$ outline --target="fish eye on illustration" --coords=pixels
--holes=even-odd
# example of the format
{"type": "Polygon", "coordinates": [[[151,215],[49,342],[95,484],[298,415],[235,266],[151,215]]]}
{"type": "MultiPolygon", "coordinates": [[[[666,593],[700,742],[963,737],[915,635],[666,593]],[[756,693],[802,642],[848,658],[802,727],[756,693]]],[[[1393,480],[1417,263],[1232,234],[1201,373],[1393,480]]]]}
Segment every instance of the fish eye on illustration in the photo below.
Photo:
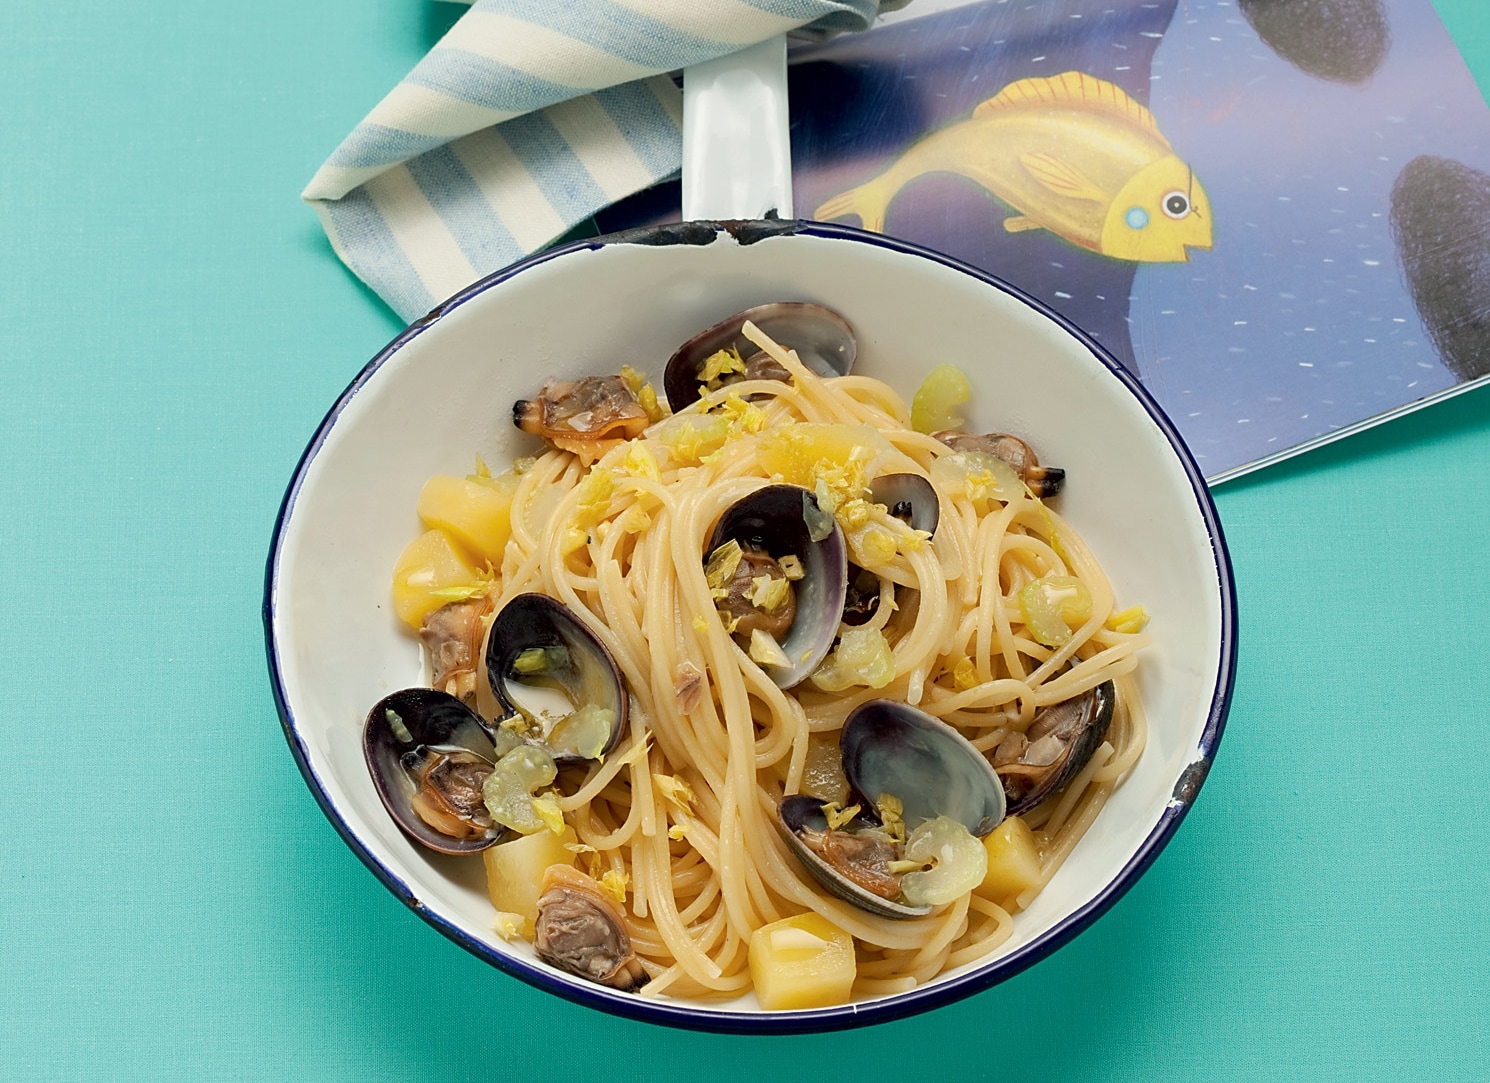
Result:
{"type": "Polygon", "coordinates": [[[1189,215],[1192,209],[1191,200],[1184,191],[1175,190],[1165,194],[1161,201],[1161,206],[1167,217],[1174,219],[1181,219],[1189,215]]]}

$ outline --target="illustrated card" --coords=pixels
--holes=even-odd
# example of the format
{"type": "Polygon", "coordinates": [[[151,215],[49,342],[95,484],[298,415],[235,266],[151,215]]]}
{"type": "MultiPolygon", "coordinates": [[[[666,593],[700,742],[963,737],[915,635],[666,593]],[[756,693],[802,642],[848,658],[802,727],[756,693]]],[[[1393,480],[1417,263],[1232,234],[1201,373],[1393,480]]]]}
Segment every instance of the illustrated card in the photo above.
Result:
{"type": "MultiPolygon", "coordinates": [[[[1176,422],[1209,479],[1223,480],[1483,380],[1490,374],[1490,111],[1429,0],[984,0],[959,6],[911,4],[886,26],[791,50],[790,84],[796,216],[844,222],[923,244],[1000,275],[1078,323],[1139,378],[1176,422]]],[[[599,219],[602,229],[636,223],[677,198],[674,190],[644,194],[599,219]]]]}

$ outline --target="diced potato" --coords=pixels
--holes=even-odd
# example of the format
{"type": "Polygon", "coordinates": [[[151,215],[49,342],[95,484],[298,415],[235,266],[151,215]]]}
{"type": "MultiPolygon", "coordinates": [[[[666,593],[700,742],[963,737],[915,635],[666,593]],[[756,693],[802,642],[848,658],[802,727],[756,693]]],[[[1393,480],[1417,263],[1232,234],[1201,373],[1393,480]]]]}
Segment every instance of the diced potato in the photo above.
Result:
{"type": "Polygon", "coordinates": [[[395,609],[398,616],[416,630],[421,627],[426,616],[449,602],[451,598],[439,596],[439,592],[458,588],[475,586],[480,580],[479,573],[456,548],[449,536],[440,530],[429,530],[407,546],[396,563],[393,575],[393,593],[395,609]]]}
{"type": "Polygon", "coordinates": [[[513,496],[520,480],[515,473],[478,481],[445,475],[435,475],[427,481],[420,494],[417,506],[418,513],[428,527],[443,530],[479,562],[488,562],[499,567],[510,532],[510,513],[513,496]]]}
{"type": "Polygon", "coordinates": [[[1004,901],[1040,883],[1040,860],[1037,843],[1031,830],[1019,816],[1012,816],[1000,823],[983,841],[988,857],[988,868],[978,893],[992,900],[1004,901]]]}
{"type": "Polygon", "coordinates": [[[872,426],[802,422],[764,433],[758,446],[761,464],[769,474],[778,474],[789,483],[814,488],[817,479],[830,472],[847,470],[856,475],[864,472],[864,466],[891,448],[886,438],[872,426]]]}
{"type": "Polygon", "coordinates": [[[852,937],[819,915],[808,913],[771,923],[753,932],[749,947],[749,967],[759,1003],[765,1010],[792,1010],[831,1006],[847,1002],[856,973],[856,961],[852,937]]]}
{"type": "Polygon", "coordinates": [[[489,896],[497,911],[521,915],[530,930],[537,917],[537,904],[545,871],[552,865],[574,866],[577,854],[565,847],[577,841],[573,829],[567,829],[561,836],[546,830],[495,845],[482,852],[486,871],[489,896]]]}

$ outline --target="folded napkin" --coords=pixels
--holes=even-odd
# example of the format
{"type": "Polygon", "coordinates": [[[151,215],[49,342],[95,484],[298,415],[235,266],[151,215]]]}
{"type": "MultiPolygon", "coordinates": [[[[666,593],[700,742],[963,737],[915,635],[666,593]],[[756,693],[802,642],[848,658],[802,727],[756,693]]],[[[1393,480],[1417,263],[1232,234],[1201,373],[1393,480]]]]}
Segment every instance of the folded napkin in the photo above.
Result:
{"type": "Polygon", "coordinates": [[[434,48],[343,141],[302,193],[318,213],[335,250],[352,271],[409,321],[455,291],[550,242],[603,207],[678,172],[681,160],[681,93],[667,73],[724,55],[791,30],[818,37],[869,26],[880,10],[903,6],[901,0],[477,0],[434,48]]]}

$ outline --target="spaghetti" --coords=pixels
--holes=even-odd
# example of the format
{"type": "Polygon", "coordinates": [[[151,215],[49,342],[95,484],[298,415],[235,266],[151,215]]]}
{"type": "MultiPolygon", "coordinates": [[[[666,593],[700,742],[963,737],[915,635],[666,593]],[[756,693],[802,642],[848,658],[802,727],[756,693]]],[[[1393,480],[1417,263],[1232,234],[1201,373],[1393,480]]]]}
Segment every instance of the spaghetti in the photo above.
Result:
{"type": "Polygon", "coordinates": [[[485,591],[494,613],[519,594],[538,591],[565,604],[612,654],[630,693],[629,731],[603,762],[560,772],[556,798],[581,868],[621,891],[631,943],[648,978],[642,996],[729,998],[749,992],[751,935],[768,924],[811,911],[854,939],[854,998],[904,991],[992,952],[1011,935],[1015,919],[1062,864],[1144,748],[1145,723],[1130,675],[1146,638],[1134,610],[1118,614],[1112,589],[1089,549],[1061,517],[1020,483],[911,426],[909,408],[888,385],[863,376],[819,377],[749,324],[745,334],[790,374],[791,382],[755,378],[703,393],[699,403],[612,445],[588,464],[572,451],[552,449],[524,465],[510,504],[510,537],[485,591]],[[1105,738],[1077,776],[1022,817],[1037,848],[1035,873],[1014,890],[991,880],[923,917],[892,921],[825,893],[782,839],[775,813],[784,796],[807,792],[831,801],[841,795],[836,734],[853,708],[873,699],[904,700],[957,729],[995,762],[1046,706],[1069,700],[1113,680],[1117,701],[1105,738]],[[720,617],[705,565],[712,527],[730,506],[769,483],[783,480],[810,489],[842,528],[853,562],[879,578],[879,599],[871,618],[843,640],[810,680],[784,692],[720,617]],[[868,481],[890,471],[925,476],[937,491],[941,520],[931,538],[864,498],[868,481]]]}

